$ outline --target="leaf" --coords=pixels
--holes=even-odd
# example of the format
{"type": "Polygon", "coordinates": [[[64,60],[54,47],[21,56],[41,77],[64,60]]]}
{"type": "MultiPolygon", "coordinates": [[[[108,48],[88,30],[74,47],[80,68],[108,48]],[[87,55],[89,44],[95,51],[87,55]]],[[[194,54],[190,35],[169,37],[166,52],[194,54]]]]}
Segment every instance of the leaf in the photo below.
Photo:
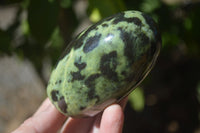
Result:
{"type": "Polygon", "coordinates": [[[152,12],[156,9],[160,7],[161,3],[160,4],[160,0],[145,0],[141,5],[141,10],[148,13],[152,12]]]}
{"type": "Polygon", "coordinates": [[[41,44],[45,44],[50,37],[57,24],[58,14],[58,9],[59,7],[57,1],[52,2],[48,2],[48,0],[31,0],[28,9],[28,22],[30,27],[30,31],[33,37],[41,44]]]}
{"type": "Polygon", "coordinates": [[[50,40],[49,44],[50,43],[52,47],[56,48],[61,47],[64,43],[64,41],[60,34],[60,31],[58,27],[57,26],[54,30],[54,31],[51,36],[50,40]]]}
{"type": "Polygon", "coordinates": [[[101,18],[102,18],[98,9],[96,8],[94,8],[89,18],[90,18],[90,22],[91,21],[94,23],[99,22],[97,21],[101,20],[101,18]]]}
{"type": "Polygon", "coordinates": [[[136,88],[129,96],[129,100],[131,104],[131,106],[135,111],[139,111],[138,112],[143,110],[144,108],[145,103],[143,90],[140,88],[136,88]]]}
{"type": "Polygon", "coordinates": [[[61,0],[60,3],[61,7],[66,8],[70,7],[71,5],[71,0],[61,0]]]}
{"type": "Polygon", "coordinates": [[[89,0],[89,8],[88,10],[90,15],[94,9],[98,9],[102,18],[104,18],[119,12],[126,10],[125,6],[122,0],[89,0]]]}

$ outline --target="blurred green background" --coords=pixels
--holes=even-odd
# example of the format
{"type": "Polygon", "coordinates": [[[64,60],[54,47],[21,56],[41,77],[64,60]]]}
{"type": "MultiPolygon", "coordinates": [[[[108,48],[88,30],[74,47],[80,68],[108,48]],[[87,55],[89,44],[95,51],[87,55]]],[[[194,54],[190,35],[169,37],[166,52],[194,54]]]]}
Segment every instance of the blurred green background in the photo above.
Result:
{"type": "Polygon", "coordinates": [[[6,19],[0,19],[0,60],[5,57],[15,57],[21,61],[28,60],[33,66],[35,71],[45,86],[47,84],[50,72],[52,68],[57,62],[63,50],[74,36],[82,30],[92,24],[104,18],[121,11],[128,10],[139,10],[147,13],[152,16],[157,23],[162,35],[162,49],[157,63],[152,71],[142,84],[129,96],[129,101],[125,110],[125,118],[124,133],[200,133],[200,55],[200,2],[197,0],[0,0],[0,18],[4,15],[9,18],[3,11],[12,12],[12,19],[8,22],[4,22],[6,19]]]}

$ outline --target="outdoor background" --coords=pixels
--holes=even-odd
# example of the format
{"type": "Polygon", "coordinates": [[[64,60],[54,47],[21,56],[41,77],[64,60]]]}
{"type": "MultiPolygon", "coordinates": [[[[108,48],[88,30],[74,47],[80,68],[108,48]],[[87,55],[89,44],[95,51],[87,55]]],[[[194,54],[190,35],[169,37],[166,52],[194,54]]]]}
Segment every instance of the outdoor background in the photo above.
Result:
{"type": "Polygon", "coordinates": [[[9,132],[14,129],[22,122],[32,114],[46,97],[45,89],[52,69],[56,63],[63,50],[69,43],[72,38],[85,28],[101,19],[121,11],[128,10],[137,10],[145,12],[152,16],[157,23],[162,35],[162,49],[158,60],[153,70],[137,89],[131,93],[125,112],[125,116],[124,133],[200,133],[200,38],[200,4],[199,0],[1,0],[0,3],[0,133],[9,132]]]}

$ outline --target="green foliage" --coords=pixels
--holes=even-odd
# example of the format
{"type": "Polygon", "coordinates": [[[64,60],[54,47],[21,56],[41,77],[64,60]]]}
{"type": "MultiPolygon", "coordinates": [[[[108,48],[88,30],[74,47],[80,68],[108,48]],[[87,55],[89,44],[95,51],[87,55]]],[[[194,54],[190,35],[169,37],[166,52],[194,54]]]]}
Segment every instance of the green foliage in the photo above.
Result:
{"type": "Polygon", "coordinates": [[[34,38],[42,45],[44,45],[50,37],[57,24],[58,14],[58,4],[56,1],[51,3],[46,0],[31,0],[29,4],[28,11],[28,21],[31,33],[34,38]],[[45,6],[45,10],[44,8],[45,6]]]}
{"type": "Polygon", "coordinates": [[[141,10],[148,13],[155,11],[154,10],[159,8],[161,4],[161,1],[159,0],[144,0],[144,1],[141,5],[141,10]]]}
{"type": "Polygon", "coordinates": [[[126,10],[124,3],[122,0],[89,0],[89,2],[88,13],[91,14],[94,9],[98,9],[99,10],[102,17],[103,18],[107,17],[118,12],[126,10]]]}
{"type": "Polygon", "coordinates": [[[102,19],[102,17],[99,11],[99,9],[95,8],[92,10],[90,17],[90,20],[94,23],[95,23],[102,19]]]}
{"type": "Polygon", "coordinates": [[[60,2],[61,7],[66,8],[70,7],[71,5],[71,0],[61,0],[61,4],[60,2]]]}
{"type": "Polygon", "coordinates": [[[138,87],[138,88],[135,89],[129,96],[129,98],[132,108],[137,111],[142,111],[144,109],[145,103],[144,93],[142,89],[138,87]]]}
{"type": "MultiPolygon", "coordinates": [[[[73,10],[71,10],[72,4],[76,3],[69,0],[59,0],[61,1],[53,0],[4,0],[4,5],[7,5],[15,3],[19,3],[18,6],[19,9],[16,17],[12,25],[5,31],[0,28],[0,54],[13,53],[19,53],[23,55],[27,58],[29,57],[24,50],[30,50],[34,47],[33,49],[40,48],[41,53],[38,54],[44,55],[50,50],[56,49],[60,52],[62,50],[64,45],[63,40],[70,40],[74,30],[77,26],[76,20],[72,19],[75,15],[73,10]],[[14,34],[18,27],[21,27],[23,41],[15,47],[14,40],[15,35],[14,34]],[[20,19],[21,14],[25,11],[27,13],[27,17],[20,19]],[[53,40],[59,44],[51,43],[51,45],[47,45],[48,42],[53,40]],[[70,18],[65,18],[64,12],[70,18]],[[55,38],[55,30],[57,35],[55,38]]],[[[158,22],[160,30],[162,34],[163,46],[163,51],[167,51],[171,49],[184,42],[187,47],[188,55],[199,56],[199,51],[200,47],[199,44],[200,40],[198,36],[199,30],[200,29],[198,16],[200,15],[200,11],[197,4],[190,3],[192,5],[168,5],[164,3],[159,0],[144,0],[140,1],[124,0],[89,0],[88,5],[87,12],[88,16],[92,22],[96,22],[99,20],[118,12],[126,10],[140,10],[148,13],[158,22]]],[[[54,55],[59,56],[59,53],[54,55]]],[[[50,56],[53,58],[58,58],[54,57],[50,56]]]]}

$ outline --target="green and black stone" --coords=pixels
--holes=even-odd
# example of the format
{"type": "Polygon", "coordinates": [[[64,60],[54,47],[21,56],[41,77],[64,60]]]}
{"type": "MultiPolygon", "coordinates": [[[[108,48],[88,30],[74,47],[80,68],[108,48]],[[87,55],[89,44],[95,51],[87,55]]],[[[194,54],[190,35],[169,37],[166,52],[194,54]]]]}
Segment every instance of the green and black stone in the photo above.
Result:
{"type": "Polygon", "coordinates": [[[124,11],[126,12],[119,13],[98,22],[79,34],[70,44],[67,48],[65,54],[58,63],[56,67],[52,72],[47,89],[47,93],[49,98],[59,111],[68,116],[76,117],[85,116],[93,116],[111,104],[120,100],[131,92],[146,76],[152,68],[158,56],[161,45],[161,38],[155,23],[151,17],[139,11],[124,11]]]}

